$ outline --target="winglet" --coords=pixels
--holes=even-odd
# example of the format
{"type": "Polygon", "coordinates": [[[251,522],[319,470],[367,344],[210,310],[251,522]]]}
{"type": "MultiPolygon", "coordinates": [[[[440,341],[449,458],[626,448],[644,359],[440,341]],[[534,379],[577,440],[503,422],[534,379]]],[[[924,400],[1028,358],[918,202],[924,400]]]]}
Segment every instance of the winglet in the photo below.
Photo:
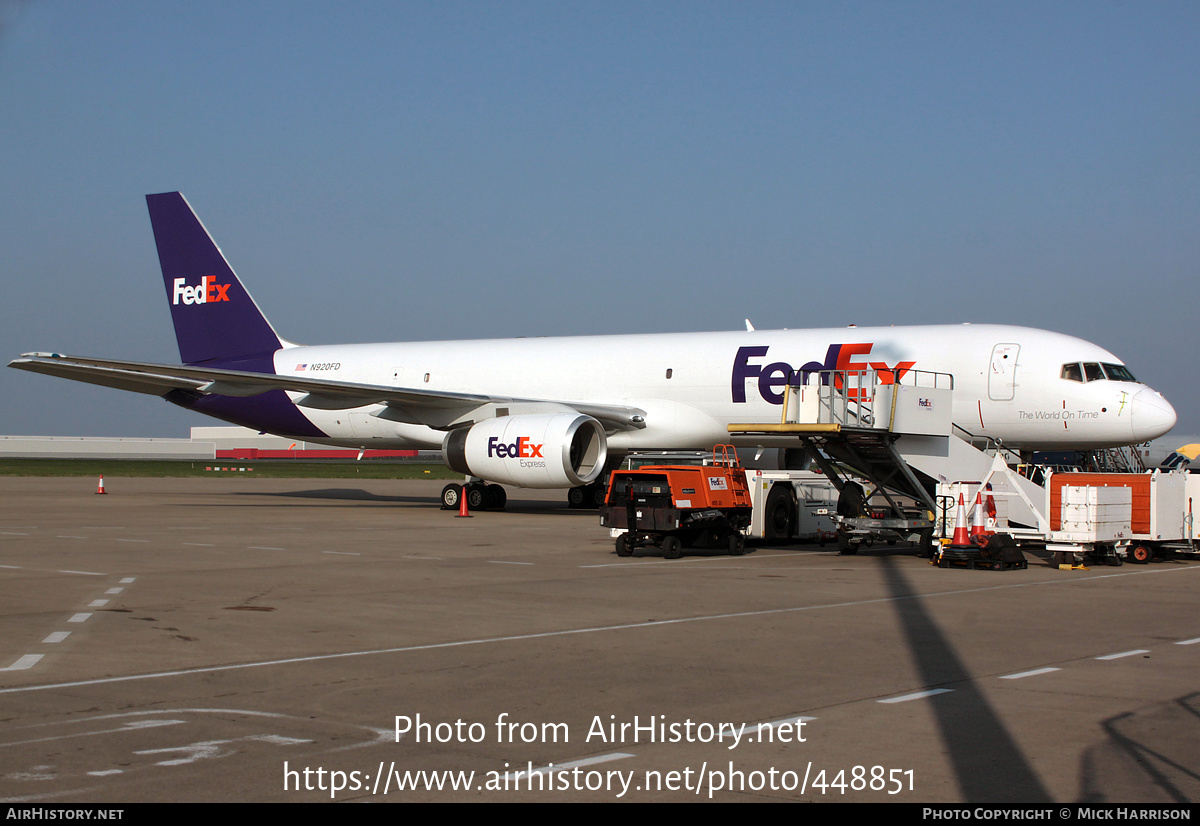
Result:
{"type": "Polygon", "coordinates": [[[181,358],[185,364],[200,364],[269,354],[281,348],[281,341],[240,281],[181,193],[147,194],[147,202],[181,358]]]}

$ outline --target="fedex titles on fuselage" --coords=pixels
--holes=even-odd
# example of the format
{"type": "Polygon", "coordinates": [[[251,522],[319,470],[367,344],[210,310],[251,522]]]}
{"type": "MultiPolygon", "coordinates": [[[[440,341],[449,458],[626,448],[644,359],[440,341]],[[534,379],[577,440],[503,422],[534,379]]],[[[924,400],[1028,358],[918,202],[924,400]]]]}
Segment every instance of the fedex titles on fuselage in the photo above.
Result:
{"type": "Polygon", "coordinates": [[[829,371],[861,372],[871,369],[878,371],[879,382],[889,384],[900,379],[915,366],[916,361],[900,361],[894,366],[881,361],[851,361],[856,356],[867,356],[870,352],[874,343],[829,344],[824,362],[810,361],[801,366],[798,371],[786,362],[778,361],[765,364],[751,363],[751,360],[765,359],[770,346],[744,346],[739,348],[734,359],[731,380],[732,402],[746,403],[746,380],[757,377],[758,390],[762,399],[772,404],[783,404],[783,389],[793,375],[798,372],[800,381],[804,381],[808,373],[823,372],[822,381],[829,382],[829,371]]]}

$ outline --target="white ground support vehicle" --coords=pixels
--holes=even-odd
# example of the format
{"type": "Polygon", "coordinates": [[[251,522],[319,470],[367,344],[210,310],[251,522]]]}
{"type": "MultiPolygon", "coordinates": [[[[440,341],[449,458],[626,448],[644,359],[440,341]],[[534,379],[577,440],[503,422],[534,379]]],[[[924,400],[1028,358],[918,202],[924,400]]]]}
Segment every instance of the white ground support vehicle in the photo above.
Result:
{"type": "Polygon", "coordinates": [[[1046,472],[1042,485],[1028,490],[1012,483],[1021,481],[1014,470],[997,461],[991,471],[978,480],[938,484],[938,495],[956,501],[960,493],[970,503],[980,491],[988,511],[988,527],[1011,534],[1020,543],[1044,544],[1059,564],[1080,560],[1085,554],[1112,566],[1125,562],[1144,563],[1171,552],[1194,553],[1200,551],[1195,535],[1194,520],[1195,503],[1200,497],[1200,475],[1180,471],[1133,473],[1110,473],[1046,472]],[[1012,519],[1015,510],[1021,510],[1017,519],[1012,519]]]}
{"type": "Polygon", "coordinates": [[[770,541],[796,540],[821,544],[836,541],[837,524],[834,519],[839,493],[835,485],[823,473],[805,470],[747,470],[747,477],[753,508],[751,523],[747,531],[748,538],[770,541]]]}

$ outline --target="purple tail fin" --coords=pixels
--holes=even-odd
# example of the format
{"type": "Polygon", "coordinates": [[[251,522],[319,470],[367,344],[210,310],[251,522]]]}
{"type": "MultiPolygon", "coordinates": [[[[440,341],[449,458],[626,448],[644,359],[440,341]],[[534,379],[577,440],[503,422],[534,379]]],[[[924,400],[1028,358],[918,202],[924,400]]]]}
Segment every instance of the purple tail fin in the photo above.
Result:
{"type": "Polygon", "coordinates": [[[241,360],[272,353],[281,347],[280,340],[185,199],[179,192],[146,195],[165,285],[182,361],[186,364],[200,364],[218,361],[241,360]]]}

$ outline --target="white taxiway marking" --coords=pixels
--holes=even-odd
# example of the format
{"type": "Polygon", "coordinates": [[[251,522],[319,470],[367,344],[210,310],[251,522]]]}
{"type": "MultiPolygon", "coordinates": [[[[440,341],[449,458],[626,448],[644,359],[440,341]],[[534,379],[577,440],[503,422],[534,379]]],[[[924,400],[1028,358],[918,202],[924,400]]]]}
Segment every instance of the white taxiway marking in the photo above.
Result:
{"type": "Polygon", "coordinates": [[[277,745],[290,745],[314,742],[309,739],[301,739],[271,734],[263,734],[261,735],[250,735],[247,739],[270,743],[277,745]]]}
{"type": "Polygon", "coordinates": [[[89,605],[89,607],[96,608],[100,608],[106,606],[109,602],[109,600],[103,599],[98,599],[93,601],[89,605]]]}
{"type": "MultiPolygon", "coordinates": [[[[238,741],[236,740],[214,740],[193,743],[184,746],[135,751],[134,754],[143,755],[171,754],[176,752],[182,756],[171,759],[159,761],[155,765],[166,766],[184,765],[200,760],[227,756],[235,751],[221,747],[238,741]]],[[[250,735],[239,740],[252,740],[266,742],[276,745],[288,745],[311,742],[311,740],[302,740],[274,735],[250,735]]]]}
{"type": "Polygon", "coordinates": [[[67,622],[78,623],[86,622],[85,621],[93,615],[90,612],[86,613],[78,613],[69,618],[67,622]]]}
{"type": "Polygon", "coordinates": [[[119,774],[123,774],[123,770],[115,769],[111,769],[111,770],[95,771],[86,772],[90,776],[100,777],[119,774]]]}
{"type": "MultiPolygon", "coordinates": [[[[308,656],[103,678],[62,683],[35,685],[0,689],[0,694],[19,693],[81,686],[166,678],[247,668],[271,667],[301,663],[485,645],[504,644],[518,641],[564,637],[637,629],[659,629],[683,624],[700,623],[760,616],[776,616],[823,610],[901,602],[917,599],[928,600],[932,598],[1033,587],[1052,587],[1078,582],[1073,578],[956,589],[920,594],[759,610],[703,615],[610,625],[560,629],[541,632],[469,639],[389,648],[360,650],[308,656]]],[[[1159,575],[1200,571],[1200,566],[1189,566],[1182,568],[1170,568],[1091,577],[1091,579],[1108,579],[1126,576],[1159,575]]],[[[933,693],[949,691],[940,688],[933,693]]]]}
{"type": "Polygon", "coordinates": [[[524,565],[534,565],[534,563],[530,562],[507,561],[499,560],[488,560],[489,563],[496,564],[524,565]]]}
{"type": "Polygon", "coordinates": [[[343,555],[362,555],[358,552],[348,552],[326,551],[322,551],[322,553],[330,554],[343,555]]]}
{"type": "Polygon", "coordinates": [[[953,690],[947,689],[931,689],[895,697],[880,700],[876,702],[888,704],[898,703],[921,699],[932,696],[944,693],[949,693],[953,690]]]}
{"type": "Polygon", "coordinates": [[[1000,679],[1006,679],[1011,680],[1040,675],[1057,671],[1062,669],[1055,667],[1046,667],[1024,672],[1001,676],[1000,679]]]}
{"type": "Polygon", "coordinates": [[[120,579],[120,584],[129,584],[135,581],[136,577],[128,577],[120,579]]]}
{"type": "Polygon", "coordinates": [[[127,542],[144,543],[148,543],[152,540],[141,539],[119,538],[118,537],[117,541],[127,542]]]}
{"type": "Polygon", "coordinates": [[[27,670],[37,663],[45,655],[37,654],[31,655],[23,655],[11,665],[0,670],[1,671],[6,671],[27,670]]]}
{"type": "MultiPolygon", "coordinates": [[[[173,725],[183,724],[187,721],[176,719],[171,720],[144,720],[128,722],[119,728],[80,732],[22,741],[0,743],[0,748],[18,747],[41,742],[51,742],[68,739],[126,732],[133,730],[152,728],[173,725]]],[[[113,716],[121,715],[111,715],[94,719],[108,719],[113,716]]]]}
{"type": "Polygon", "coordinates": [[[11,569],[20,569],[21,566],[9,565],[0,565],[0,568],[11,569]]]}
{"type": "Polygon", "coordinates": [[[260,546],[248,546],[249,549],[279,550],[283,551],[288,549],[280,547],[260,546]]]}
{"type": "Polygon", "coordinates": [[[1138,649],[1129,651],[1096,657],[1097,660],[1113,660],[1126,657],[1149,653],[1149,649],[1138,649]]]}
{"type": "Polygon", "coordinates": [[[112,595],[119,594],[123,592],[124,588],[120,587],[112,587],[114,588],[107,589],[105,593],[108,595],[112,595]]]}
{"type": "Polygon", "coordinates": [[[16,535],[27,536],[31,534],[21,532],[9,531],[0,531],[0,534],[11,535],[16,535]]]}
{"type": "Polygon", "coordinates": [[[58,570],[59,573],[82,575],[99,576],[103,576],[107,574],[97,572],[91,572],[71,570],[58,570]]]}
{"type": "Polygon", "coordinates": [[[60,631],[58,632],[54,632],[47,636],[43,641],[43,643],[58,643],[63,641],[69,636],[71,632],[60,631]]]}
{"type": "Polygon", "coordinates": [[[1175,644],[1180,645],[1189,645],[1193,644],[1200,643],[1200,637],[1190,639],[1176,642],[1175,644]]]}

